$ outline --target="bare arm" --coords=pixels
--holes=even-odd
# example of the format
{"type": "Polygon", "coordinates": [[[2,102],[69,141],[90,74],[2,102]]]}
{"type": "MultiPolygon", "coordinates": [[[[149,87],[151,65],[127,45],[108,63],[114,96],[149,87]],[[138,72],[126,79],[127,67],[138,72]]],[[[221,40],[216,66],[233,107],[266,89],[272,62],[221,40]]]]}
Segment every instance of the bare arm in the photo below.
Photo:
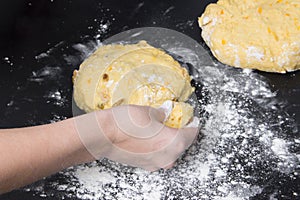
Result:
{"type": "Polygon", "coordinates": [[[22,186],[26,185],[70,166],[85,162],[92,161],[93,157],[90,155],[82,144],[76,132],[73,118],[59,123],[26,128],[4,130],[0,130],[0,194],[22,186]]]}
{"type": "Polygon", "coordinates": [[[26,128],[0,130],[0,194],[26,185],[73,165],[91,161],[105,157],[112,160],[153,171],[162,168],[167,168],[171,167],[184,150],[192,143],[197,134],[197,129],[193,128],[181,129],[174,129],[166,127],[162,124],[164,114],[160,111],[149,107],[137,106],[121,106],[115,108],[87,114],[52,124],[26,128]]]}

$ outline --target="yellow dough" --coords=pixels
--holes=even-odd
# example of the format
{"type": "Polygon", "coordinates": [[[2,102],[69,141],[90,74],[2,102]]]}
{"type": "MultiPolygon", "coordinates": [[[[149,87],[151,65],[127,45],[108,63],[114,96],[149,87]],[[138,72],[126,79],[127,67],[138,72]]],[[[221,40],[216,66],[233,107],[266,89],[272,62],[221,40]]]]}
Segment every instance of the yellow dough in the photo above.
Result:
{"type": "Polygon", "coordinates": [[[186,125],[191,121],[193,114],[193,107],[186,103],[180,102],[173,102],[173,107],[171,112],[165,123],[167,126],[175,128],[180,128],[186,125]]]}
{"type": "Polygon", "coordinates": [[[182,68],[180,64],[162,50],[152,47],[143,40],[138,43],[125,45],[117,44],[102,46],[97,49],[93,54],[82,63],[78,71],[76,69],[73,74],[74,90],[74,99],[78,107],[87,112],[110,108],[114,106],[129,104],[142,105],[157,107],[161,106],[165,101],[170,100],[174,102],[172,111],[165,125],[177,128],[184,126],[193,116],[193,107],[188,104],[184,103],[195,90],[190,83],[191,79],[186,69],[182,68]]]}
{"type": "Polygon", "coordinates": [[[199,19],[199,25],[202,29],[202,37],[211,50],[215,57],[220,61],[224,63],[235,67],[256,69],[269,72],[276,72],[283,73],[296,70],[300,68],[300,0],[220,0],[215,4],[208,5],[205,11],[199,19]]]}

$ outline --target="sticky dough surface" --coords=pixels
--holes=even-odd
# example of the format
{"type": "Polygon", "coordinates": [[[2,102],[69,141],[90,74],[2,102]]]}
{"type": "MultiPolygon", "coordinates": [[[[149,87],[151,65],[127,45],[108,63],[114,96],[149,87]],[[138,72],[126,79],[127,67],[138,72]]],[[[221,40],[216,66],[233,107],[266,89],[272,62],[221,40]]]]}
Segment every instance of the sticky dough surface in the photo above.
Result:
{"type": "Polygon", "coordinates": [[[208,5],[205,11],[199,19],[199,24],[202,29],[202,36],[206,43],[210,48],[215,57],[220,61],[224,63],[235,67],[256,69],[269,72],[276,72],[283,73],[296,70],[300,68],[300,0],[220,0],[215,4],[208,5]]]}
{"type": "Polygon", "coordinates": [[[193,108],[188,104],[184,103],[195,89],[190,84],[191,79],[186,69],[182,68],[180,64],[162,50],[153,47],[143,41],[136,44],[124,45],[117,44],[102,46],[97,49],[93,54],[82,63],[78,71],[75,69],[73,78],[74,86],[74,99],[79,108],[87,112],[103,109],[112,108],[110,107],[127,104],[146,105],[156,107],[161,106],[165,101],[169,100],[173,101],[171,114],[166,124],[169,126],[177,128],[184,126],[193,116],[193,108]]]}

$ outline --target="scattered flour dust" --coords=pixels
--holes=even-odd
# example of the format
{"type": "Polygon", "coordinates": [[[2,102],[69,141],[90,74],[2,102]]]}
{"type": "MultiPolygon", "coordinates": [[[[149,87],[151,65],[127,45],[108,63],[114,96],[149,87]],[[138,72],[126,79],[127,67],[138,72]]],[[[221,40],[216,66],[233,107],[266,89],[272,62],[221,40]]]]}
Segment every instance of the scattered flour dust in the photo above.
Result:
{"type": "Polygon", "coordinates": [[[300,185],[296,185],[299,174],[299,156],[300,142],[297,127],[292,117],[284,112],[285,104],[281,102],[276,93],[272,91],[264,78],[252,71],[229,68],[212,60],[208,54],[200,55],[189,55],[192,53],[182,49],[171,49],[171,53],[182,56],[177,58],[184,65],[194,65],[194,78],[197,91],[198,100],[201,105],[199,112],[201,123],[201,133],[198,139],[178,162],[174,168],[166,171],[162,170],[151,173],[143,170],[122,165],[105,159],[100,161],[73,167],[57,174],[55,178],[48,178],[25,189],[43,197],[59,195],[60,198],[73,199],[144,199],[154,200],[159,199],[182,199],[227,200],[262,199],[280,199],[286,195],[295,199],[299,198],[299,191],[300,185]]]}

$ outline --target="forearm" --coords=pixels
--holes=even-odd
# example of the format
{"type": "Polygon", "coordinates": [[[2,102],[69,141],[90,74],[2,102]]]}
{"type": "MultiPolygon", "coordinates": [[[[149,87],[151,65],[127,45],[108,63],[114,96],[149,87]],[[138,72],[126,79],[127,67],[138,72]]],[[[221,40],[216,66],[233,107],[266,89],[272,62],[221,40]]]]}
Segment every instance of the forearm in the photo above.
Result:
{"type": "Polygon", "coordinates": [[[188,128],[179,130],[166,127],[162,124],[164,114],[160,111],[154,108],[139,106],[122,106],[88,114],[53,124],[28,128],[5,130],[0,130],[0,194],[33,182],[70,166],[89,161],[105,157],[112,160],[153,171],[162,168],[167,168],[172,165],[181,154],[193,141],[198,133],[197,129],[188,128]]]}
{"type": "Polygon", "coordinates": [[[92,161],[93,157],[89,154],[81,142],[75,126],[74,119],[70,119],[54,124],[34,127],[5,130],[0,130],[0,194],[33,182],[70,166],[85,162],[92,161]]]}

